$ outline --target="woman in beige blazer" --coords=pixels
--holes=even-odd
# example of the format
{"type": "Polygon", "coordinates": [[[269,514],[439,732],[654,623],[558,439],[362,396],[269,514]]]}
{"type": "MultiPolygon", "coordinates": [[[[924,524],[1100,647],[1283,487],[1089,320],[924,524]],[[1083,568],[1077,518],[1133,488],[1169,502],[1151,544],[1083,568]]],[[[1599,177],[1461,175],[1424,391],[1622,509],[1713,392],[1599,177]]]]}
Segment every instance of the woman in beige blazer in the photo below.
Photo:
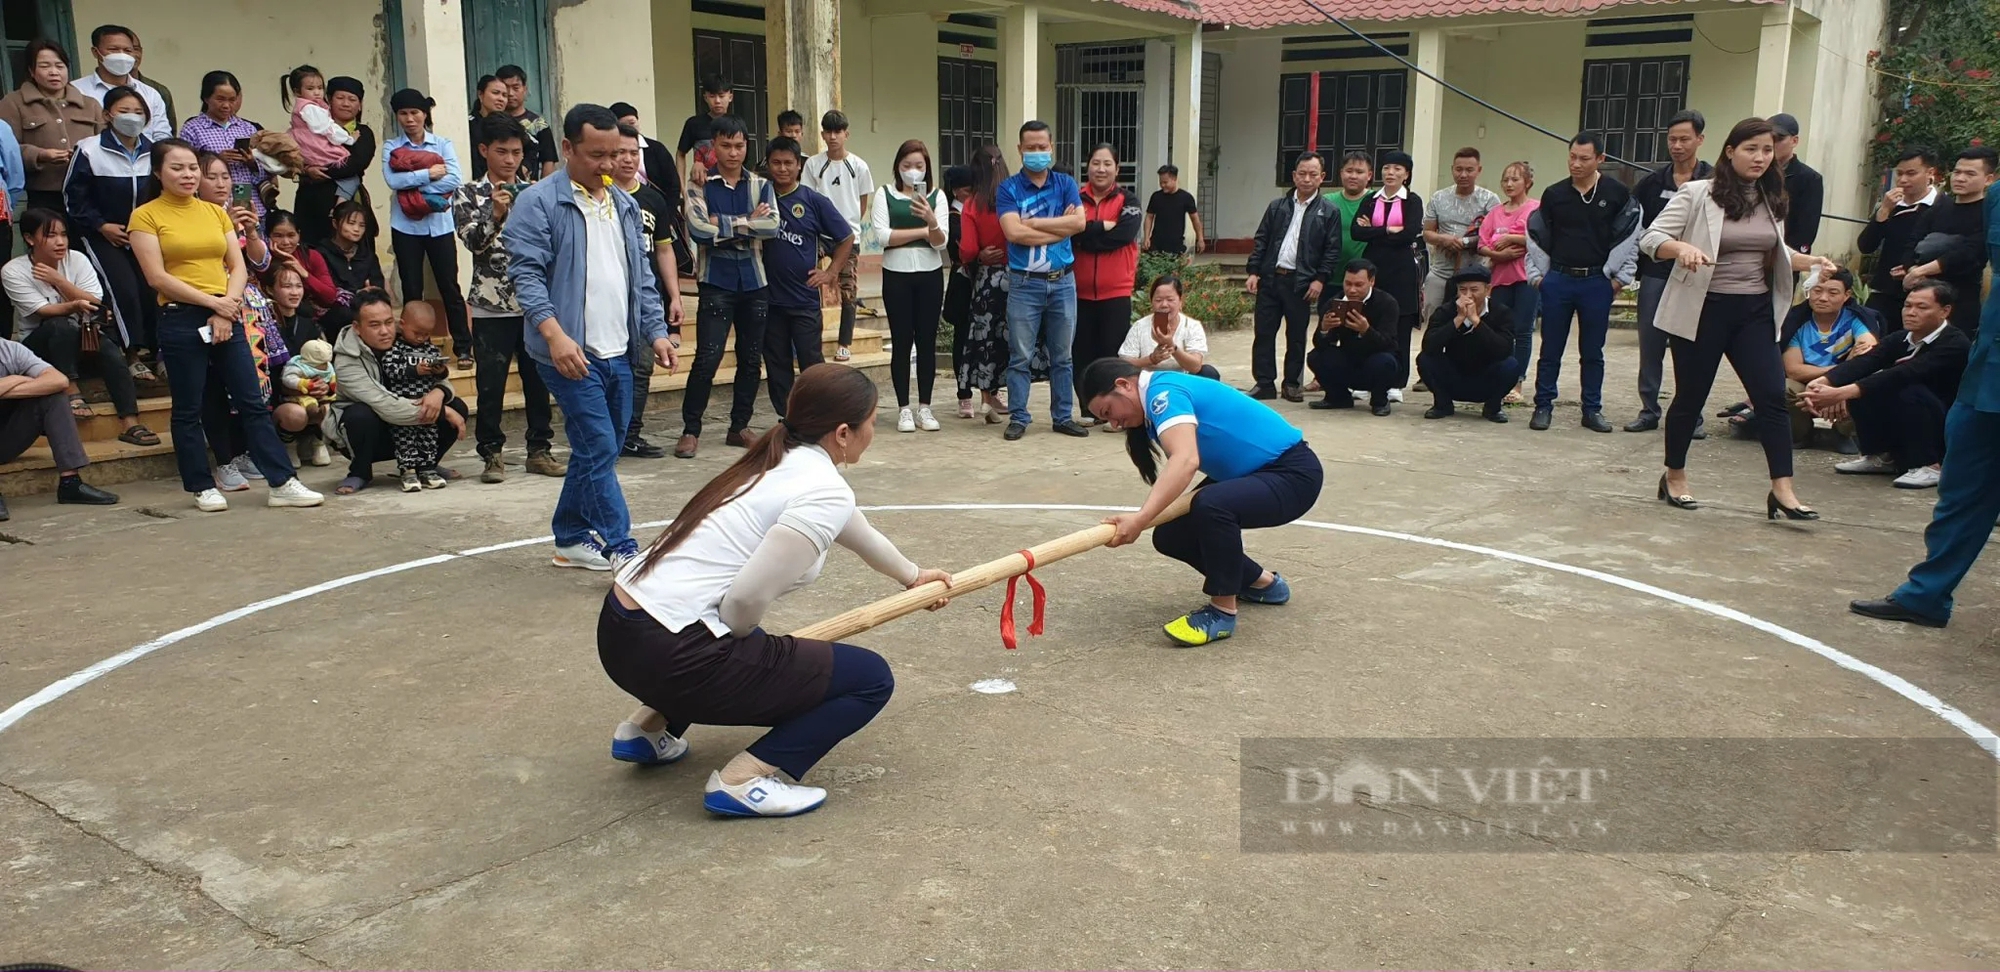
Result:
{"type": "Polygon", "coordinates": [[[1749,395],[1772,481],[1765,508],[1769,519],[1814,520],[1818,513],[1800,504],[1793,489],[1793,467],[1779,331],[1793,292],[1792,272],[1818,266],[1833,269],[1832,261],[1791,251],[1782,240],[1788,206],[1782,174],[1775,165],[1774,129],[1761,118],[1740,121],[1729,134],[1712,179],[1687,182],[1651,225],[1639,246],[1650,258],[1676,262],[1652,325],[1670,334],[1676,395],[1667,411],[1665,471],[1659,482],[1658,498],[1684,510],[1699,506],[1687,492],[1685,466],[1689,444],[1722,359],[1727,357],[1749,395]]]}

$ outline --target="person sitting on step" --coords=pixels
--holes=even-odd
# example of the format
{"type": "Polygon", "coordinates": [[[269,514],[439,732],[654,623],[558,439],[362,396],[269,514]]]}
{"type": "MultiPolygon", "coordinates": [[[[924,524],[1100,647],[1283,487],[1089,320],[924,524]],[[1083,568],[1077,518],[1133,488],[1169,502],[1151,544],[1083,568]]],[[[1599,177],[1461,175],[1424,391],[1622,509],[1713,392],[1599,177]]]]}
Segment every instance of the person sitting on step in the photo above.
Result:
{"type": "Polygon", "coordinates": [[[1907,287],[1903,313],[1904,331],[1887,336],[1865,355],[1844,362],[1806,386],[1805,401],[1817,416],[1833,420],[1852,417],[1863,457],[1835,465],[1836,472],[1848,474],[1901,474],[1893,483],[1898,489],[1936,488],[1944,455],[1946,410],[1954,400],[1971,352],[1971,340],[1948,320],[1958,296],[1949,283],[1927,278],[1907,287]]]}
{"type": "MultiPolygon", "coordinates": [[[[1879,326],[1873,312],[1853,301],[1853,277],[1850,271],[1842,270],[1811,282],[1806,303],[1796,307],[1786,321],[1789,335],[1782,358],[1787,378],[1787,400],[1794,450],[1810,447],[1816,417],[1803,400],[1807,384],[1829,373],[1842,362],[1862,357],[1876,345],[1879,326]]],[[[1853,456],[1859,449],[1853,442],[1854,426],[1851,418],[1832,423],[1841,440],[1840,452],[1853,456]]]]}
{"type": "Polygon", "coordinates": [[[1220,370],[1207,362],[1208,344],[1202,322],[1182,313],[1183,281],[1175,274],[1165,274],[1152,281],[1149,289],[1153,313],[1132,322],[1117,355],[1144,371],[1177,371],[1220,380],[1220,370]]]}
{"type": "MultiPolygon", "coordinates": [[[[82,482],[79,472],[89,463],[65,394],[69,381],[61,372],[34,355],[24,344],[0,338],[0,465],[15,460],[41,437],[47,437],[59,479],[57,498],[59,504],[112,505],[119,501],[115,495],[82,482]]],[[[0,522],[10,518],[4,500],[0,498],[0,522]]]]}

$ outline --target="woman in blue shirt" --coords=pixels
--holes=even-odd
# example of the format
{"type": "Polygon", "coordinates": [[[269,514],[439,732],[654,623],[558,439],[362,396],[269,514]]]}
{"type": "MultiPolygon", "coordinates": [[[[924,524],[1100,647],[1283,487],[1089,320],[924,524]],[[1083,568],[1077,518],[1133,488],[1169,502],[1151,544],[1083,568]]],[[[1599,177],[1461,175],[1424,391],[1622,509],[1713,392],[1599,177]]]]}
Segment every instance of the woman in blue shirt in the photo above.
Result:
{"type": "MultiPolygon", "coordinates": [[[[454,216],[449,205],[435,206],[424,218],[414,218],[399,204],[391,205],[392,250],[405,303],[424,299],[423,266],[428,261],[437,286],[460,369],[471,371],[473,346],[465,300],[459,284],[454,216]]],[[[462,183],[462,170],[451,142],[431,131],[433,100],[414,89],[405,88],[390,97],[399,131],[383,144],[382,165],[384,179],[393,193],[415,190],[427,198],[449,199],[462,183]],[[443,162],[410,171],[398,171],[394,160],[398,150],[435,153],[443,162]]]]}
{"type": "Polygon", "coordinates": [[[1205,474],[1188,514],[1154,529],[1154,548],[1201,571],[1209,603],[1163,626],[1166,634],[1184,646],[1198,646],[1233,636],[1240,601],[1277,606],[1290,600],[1289,587],[1281,575],[1263,568],[1243,552],[1242,529],[1280,526],[1304,516],[1318,499],[1323,480],[1323,467],[1298,430],[1270,408],[1226,384],[1196,375],[1141,370],[1120,358],[1104,358],[1090,364],[1084,374],[1083,399],[1093,416],[1126,433],[1128,455],[1152,489],[1140,510],[1106,519],[1117,531],[1108,546],[1129,544],[1192,484],[1197,471],[1205,474]],[[1164,450],[1165,469],[1157,460],[1164,450]]]}

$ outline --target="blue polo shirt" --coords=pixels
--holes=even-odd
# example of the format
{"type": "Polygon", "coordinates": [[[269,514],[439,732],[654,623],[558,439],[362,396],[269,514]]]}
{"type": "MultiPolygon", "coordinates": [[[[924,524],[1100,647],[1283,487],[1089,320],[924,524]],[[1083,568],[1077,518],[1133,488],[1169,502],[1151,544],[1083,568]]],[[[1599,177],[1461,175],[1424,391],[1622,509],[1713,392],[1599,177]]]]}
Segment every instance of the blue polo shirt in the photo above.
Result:
{"type": "MultiPolygon", "coordinates": [[[[1024,219],[1061,217],[1070,206],[1082,205],[1078,184],[1070,177],[1052,170],[1047,172],[1044,184],[1037,188],[1024,171],[1006,179],[995,191],[995,211],[1001,218],[1013,212],[1024,219]]],[[[1073,263],[1071,241],[1067,238],[1050,245],[1031,247],[1007,243],[1009,269],[1027,272],[1050,272],[1069,269],[1073,263]]]]}
{"type": "Polygon", "coordinates": [[[1195,424],[1201,472],[1216,480],[1236,479],[1254,473],[1303,440],[1303,433],[1272,409],[1225,383],[1194,375],[1149,370],[1140,375],[1140,401],[1145,410],[1148,433],[1157,442],[1162,431],[1183,424],[1195,424]]]}
{"type": "Polygon", "coordinates": [[[830,249],[853,235],[852,229],[828,197],[800,183],[789,193],[776,197],[781,229],[776,238],[765,242],[762,257],[770,287],[768,301],[771,306],[789,308],[818,308],[821,304],[820,292],[806,283],[807,276],[816,269],[822,242],[830,249]]]}

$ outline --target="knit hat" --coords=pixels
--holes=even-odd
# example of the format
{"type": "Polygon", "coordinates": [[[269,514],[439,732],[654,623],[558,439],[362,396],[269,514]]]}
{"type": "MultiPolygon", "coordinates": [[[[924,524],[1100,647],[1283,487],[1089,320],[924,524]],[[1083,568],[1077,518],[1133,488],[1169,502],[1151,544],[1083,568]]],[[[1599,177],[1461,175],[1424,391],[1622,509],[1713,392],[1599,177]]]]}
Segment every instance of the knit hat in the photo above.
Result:
{"type": "Polygon", "coordinates": [[[364,98],[364,86],[359,80],[349,76],[338,76],[328,80],[326,84],[328,95],[339,93],[348,93],[359,99],[364,98]]]}
{"type": "Polygon", "coordinates": [[[1449,291],[1454,293],[1461,284],[1469,282],[1491,283],[1491,273],[1484,265],[1472,264],[1460,269],[1449,280],[1449,291]]]}
{"type": "Polygon", "coordinates": [[[390,99],[390,106],[393,111],[400,111],[408,109],[420,109],[428,112],[435,105],[435,101],[414,88],[405,88],[395,92],[390,99]]]}
{"type": "Polygon", "coordinates": [[[1414,163],[1412,157],[1408,153],[1398,150],[1393,150],[1382,154],[1380,161],[1380,166],[1399,165],[1410,171],[1414,171],[1414,163]]]}

